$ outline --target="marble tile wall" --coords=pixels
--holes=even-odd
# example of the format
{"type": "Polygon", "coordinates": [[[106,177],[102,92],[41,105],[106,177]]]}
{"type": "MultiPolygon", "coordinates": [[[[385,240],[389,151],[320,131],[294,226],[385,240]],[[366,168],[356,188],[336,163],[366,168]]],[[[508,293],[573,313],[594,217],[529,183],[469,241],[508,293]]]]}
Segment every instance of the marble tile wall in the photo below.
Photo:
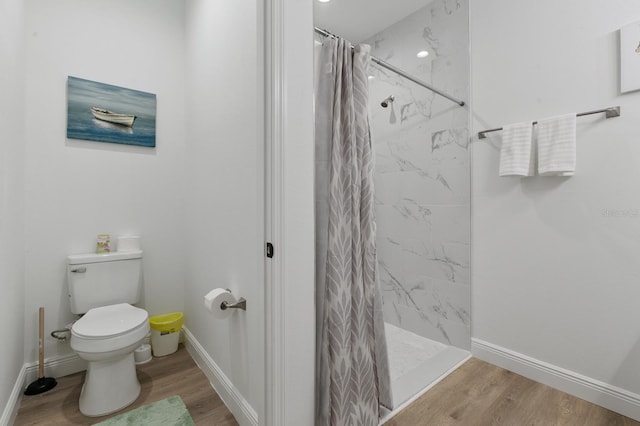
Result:
{"type": "MultiPolygon", "coordinates": [[[[428,338],[465,349],[470,349],[470,291],[469,287],[470,215],[470,169],[468,123],[468,110],[383,68],[372,65],[370,84],[371,131],[376,153],[375,182],[379,271],[384,300],[385,321],[428,338]],[[395,101],[387,108],[382,108],[380,102],[390,95],[395,95],[395,101]]],[[[434,0],[429,5],[372,37],[366,43],[372,45],[372,54],[400,68],[437,88],[466,101],[469,93],[468,0],[434,0]],[[415,56],[419,50],[427,50],[430,54],[421,60],[415,56]]]]}

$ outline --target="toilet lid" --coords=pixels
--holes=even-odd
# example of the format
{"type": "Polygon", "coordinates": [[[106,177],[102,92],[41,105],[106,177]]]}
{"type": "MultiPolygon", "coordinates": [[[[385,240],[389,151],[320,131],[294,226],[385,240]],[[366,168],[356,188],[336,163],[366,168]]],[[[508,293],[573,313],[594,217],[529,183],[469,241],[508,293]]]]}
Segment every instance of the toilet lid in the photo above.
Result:
{"type": "Polygon", "coordinates": [[[112,305],[90,309],[84,316],[73,324],[72,331],[76,335],[88,338],[101,338],[114,337],[128,332],[138,327],[148,321],[148,313],[143,309],[137,308],[126,303],[112,305]]]}

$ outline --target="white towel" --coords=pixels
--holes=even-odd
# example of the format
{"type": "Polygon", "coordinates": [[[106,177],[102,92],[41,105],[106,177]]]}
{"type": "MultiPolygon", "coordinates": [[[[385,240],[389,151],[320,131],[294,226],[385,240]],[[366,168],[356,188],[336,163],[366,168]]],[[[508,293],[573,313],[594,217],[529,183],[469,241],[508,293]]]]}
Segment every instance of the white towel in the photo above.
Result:
{"type": "Polygon", "coordinates": [[[499,176],[533,176],[535,170],[534,163],[534,156],[532,150],[532,121],[504,125],[502,133],[502,144],[500,154],[499,176]]]}
{"type": "Polygon", "coordinates": [[[573,176],[576,166],[576,113],[559,116],[546,118],[539,121],[537,142],[538,146],[538,173],[542,176],[573,176]]]}

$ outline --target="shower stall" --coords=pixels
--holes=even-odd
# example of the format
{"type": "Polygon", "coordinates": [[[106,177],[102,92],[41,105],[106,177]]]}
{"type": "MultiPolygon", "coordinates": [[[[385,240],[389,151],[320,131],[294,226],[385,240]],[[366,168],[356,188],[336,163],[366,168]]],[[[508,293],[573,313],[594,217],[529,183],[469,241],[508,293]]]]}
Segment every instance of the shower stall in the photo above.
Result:
{"type": "MultiPolygon", "coordinates": [[[[350,42],[370,44],[373,59],[369,69],[369,110],[371,137],[375,159],[374,178],[378,279],[381,286],[394,411],[412,400],[470,356],[470,190],[469,123],[468,109],[455,100],[467,100],[469,95],[468,0],[433,0],[398,20],[370,30],[369,35],[350,42]],[[424,82],[435,90],[427,90],[419,82],[424,82]]],[[[316,8],[316,26],[346,37],[325,4],[316,8]]],[[[366,20],[366,10],[364,15],[351,20],[366,20]]]]}

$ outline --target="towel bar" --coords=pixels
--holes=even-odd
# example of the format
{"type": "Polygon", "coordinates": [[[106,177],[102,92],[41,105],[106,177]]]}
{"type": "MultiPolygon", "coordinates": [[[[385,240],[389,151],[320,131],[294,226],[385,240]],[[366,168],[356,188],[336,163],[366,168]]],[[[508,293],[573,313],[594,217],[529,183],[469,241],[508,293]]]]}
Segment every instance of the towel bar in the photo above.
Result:
{"type": "MultiPolygon", "coordinates": [[[[597,110],[589,111],[575,114],[578,116],[582,116],[601,113],[605,113],[605,118],[612,118],[620,116],[620,106],[616,106],[614,107],[610,107],[597,110]]],[[[494,132],[504,130],[501,126],[500,128],[495,128],[482,131],[478,132],[479,139],[483,139],[487,138],[486,133],[494,132]]],[[[537,121],[535,121],[531,124],[537,124],[537,121]]]]}

